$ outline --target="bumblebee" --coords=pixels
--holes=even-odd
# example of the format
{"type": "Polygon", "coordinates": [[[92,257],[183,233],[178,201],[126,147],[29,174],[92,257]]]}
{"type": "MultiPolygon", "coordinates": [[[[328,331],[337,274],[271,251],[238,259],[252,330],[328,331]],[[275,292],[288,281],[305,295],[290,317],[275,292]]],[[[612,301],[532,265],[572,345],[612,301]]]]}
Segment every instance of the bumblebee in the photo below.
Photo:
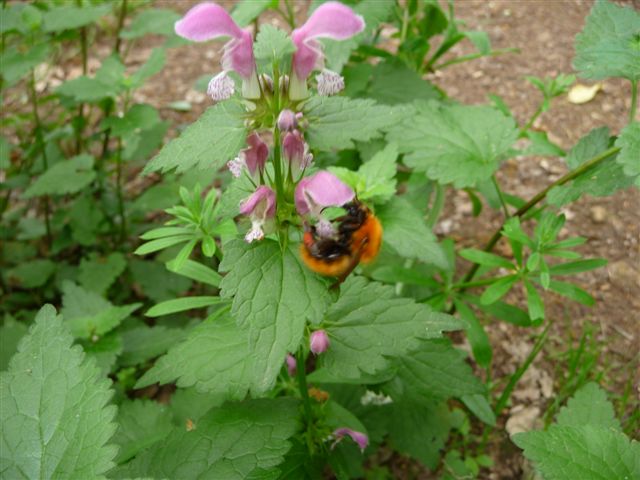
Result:
{"type": "Polygon", "coordinates": [[[357,200],[355,200],[342,206],[347,214],[334,220],[337,224],[337,233],[330,237],[320,237],[315,226],[305,225],[305,230],[300,250],[303,261],[312,270],[322,275],[338,277],[338,285],[346,278],[360,262],[368,263],[375,259],[381,247],[383,230],[379,221],[373,214],[368,207],[357,200]]]}

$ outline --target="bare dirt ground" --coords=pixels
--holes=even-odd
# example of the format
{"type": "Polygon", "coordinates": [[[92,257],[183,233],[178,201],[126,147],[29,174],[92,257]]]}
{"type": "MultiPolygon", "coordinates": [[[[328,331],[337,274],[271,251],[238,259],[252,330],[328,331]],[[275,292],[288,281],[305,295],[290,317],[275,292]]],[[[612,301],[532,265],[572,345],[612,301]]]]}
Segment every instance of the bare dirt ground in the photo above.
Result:
{"type": "MultiPolygon", "coordinates": [[[[638,407],[640,332],[640,192],[628,189],[608,198],[585,197],[564,209],[567,220],[562,236],[586,236],[589,242],[580,249],[586,257],[601,257],[609,260],[608,266],[576,277],[578,283],[596,298],[597,304],[590,309],[550,293],[544,296],[549,318],[555,322],[547,345],[517,389],[507,418],[511,418],[510,430],[539,425],[541,416],[562,385],[557,374],[563,367],[563,355],[589,325],[593,327],[600,357],[598,371],[606,371],[601,382],[609,391],[621,394],[630,387],[632,400],[626,412],[638,407]]],[[[453,98],[465,103],[487,103],[489,93],[500,95],[523,124],[534,113],[542,97],[525,79],[525,75],[546,76],[572,72],[573,44],[575,35],[581,30],[593,2],[552,0],[508,1],[458,0],[455,13],[471,29],[481,29],[488,32],[494,48],[518,47],[521,52],[456,65],[429,77],[453,98]]],[[[193,89],[194,81],[202,75],[218,72],[219,42],[181,47],[170,52],[165,70],[146,86],[138,98],[163,108],[172,101],[189,100],[193,106],[191,112],[181,113],[164,108],[162,115],[178,123],[191,123],[211,102],[205,95],[193,89]]],[[[589,103],[574,106],[564,96],[555,100],[552,110],[542,115],[534,125],[535,129],[546,131],[551,139],[567,150],[594,127],[609,126],[616,135],[627,122],[631,89],[628,82],[612,80],[604,82],[604,89],[589,103]]],[[[501,213],[487,209],[477,218],[473,217],[467,196],[450,190],[445,213],[436,231],[442,236],[452,236],[462,246],[482,247],[503,219],[501,213]]],[[[504,189],[527,199],[567,171],[563,162],[556,158],[527,157],[507,160],[497,175],[504,189]]],[[[498,379],[514,371],[531,349],[533,332],[494,322],[487,327],[495,349],[493,378],[498,379]]],[[[485,478],[518,478],[522,471],[522,458],[505,434],[491,446],[497,465],[485,478]]],[[[128,63],[142,62],[154,44],[152,39],[135,50],[128,63]]],[[[404,478],[424,478],[423,474],[401,462],[394,471],[404,478]]],[[[158,1],[157,5],[185,12],[195,1],[158,1]]],[[[453,53],[473,53],[473,46],[463,43],[453,53]]],[[[260,19],[285,26],[275,15],[267,14],[260,19]]],[[[298,1],[295,7],[303,17],[308,3],[298,1]]],[[[504,244],[498,244],[497,251],[508,254],[504,244]]],[[[516,295],[510,300],[523,301],[516,295]]],[[[221,2],[229,7],[234,2],[221,2]]]]}

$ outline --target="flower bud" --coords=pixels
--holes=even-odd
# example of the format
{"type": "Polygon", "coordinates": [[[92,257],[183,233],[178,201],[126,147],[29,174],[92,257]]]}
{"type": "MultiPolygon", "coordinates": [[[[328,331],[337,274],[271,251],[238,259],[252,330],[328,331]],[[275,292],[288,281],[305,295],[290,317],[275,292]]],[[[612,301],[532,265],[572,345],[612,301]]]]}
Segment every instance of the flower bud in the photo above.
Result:
{"type": "Polygon", "coordinates": [[[292,111],[288,109],[283,109],[280,113],[277,120],[277,125],[279,130],[283,132],[292,130],[297,127],[297,121],[296,114],[292,111]]]}
{"type": "Polygon", "coordinates": [[[344,78],[335,72],[325,69],[321,73],[316,76],[318,94],[322,96],[331,96],[336,94],[345,89],[344,78]]]}
{"type": "Polygon", "coordinates": [[[361,432],[355,431],[348,428],[342,428],[337,429],[333,433],[336,440],[334,445],[342,439],[346,435],[350,436],[353,441],[357,443],[361,451],[364,451],[367,447],[369,443],[368,436],[361,432]]]}
{"type": "Polygon", "coordinates": [[[320,354],[324,352],[328,349],[330,345],[330,341],[326,331],[322,330],[317,330],[311,334],[310,339],[310,351],[316,355],[320,354]]]}
{"type": "Polygon", "coordinates": [[[246,165],[252,177],[256,174],[256,172],[262,173],[269,154],[269,149],[267,145],[255,131],[247,138],[248,148],[244,150],[246,165]]]}
{"type": "Polygon", "coordinates": [[[297,370],[297,364],[296,360],[294,356],[290,354],[287,354],[286,360],[287,368],[289,375],[293,377],[296,376],[297,370]]]}

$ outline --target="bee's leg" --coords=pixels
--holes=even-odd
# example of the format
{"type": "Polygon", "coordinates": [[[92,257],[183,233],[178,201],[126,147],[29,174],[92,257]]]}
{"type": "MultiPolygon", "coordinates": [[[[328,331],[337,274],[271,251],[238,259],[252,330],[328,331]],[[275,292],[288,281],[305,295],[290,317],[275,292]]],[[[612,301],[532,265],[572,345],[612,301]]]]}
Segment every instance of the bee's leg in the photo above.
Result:
{"type": "Polygon", "coordinates": [[[364,238],[361,243],[358,249],[351,258],[351,260],[344,272],[339,276],[337,281],[329,289],[335,289],[339,288],[340,284],[344,282],[346,279],[357,266],[359,264],[362,253],[364,248],[368,242],[368,238],[364,238]]]}

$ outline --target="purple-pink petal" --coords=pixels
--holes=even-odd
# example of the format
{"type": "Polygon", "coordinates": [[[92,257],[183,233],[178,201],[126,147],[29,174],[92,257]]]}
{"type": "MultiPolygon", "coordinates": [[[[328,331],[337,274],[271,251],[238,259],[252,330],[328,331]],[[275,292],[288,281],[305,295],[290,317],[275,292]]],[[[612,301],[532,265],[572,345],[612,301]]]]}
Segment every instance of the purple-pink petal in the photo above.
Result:
{"type": "Polygon", "coordinates": [[[316,355],[320,354],[324,352],[328,349],[330,345],[330,341],[328,335],[325,330],[318,330],[313,332],[310,336],[310,351],[316,355]]]}
{"type": "Polygon", "coordinates": [[[225,9],[214,3],[202,3],[190,9],[184,17],[175,23],[175,31],[178,35],[191,40],[200,42],[223,36],[238,38],[242,35],[242,29],[240,29],[225,9]]]}
{"type": "Polygon", "coordinates": [[[248,149],[243,150],[247,168],[252,176],[258,171],[262,172],[269,154],[269,149],[267,145],[256,132],[254,132],[247,137],[248,149]]]}
{"type": "Polygon", "coordinates": [[[319,171],[315,175],[303,178],[298,184],[295,191],[295,200],[296,208],[299,214],[303,215],[312,211],[317,214],[317,209],[332,206],[341,206],[349,202],[354,198],[355,194],[353,190],[334,175],[327,171],[319,171]]]}
{"type": "Polygon", "coordinates": [[[343,40],[351,37],[364,30],[365,23],[362,17],[354,13],[349,7],[337,2],[327,2],[318,7],[304,25],[292,32],[291,38],[297,49],[293,57],[293,65],[298,78],[306,79],[313,69],[321,63],[322,55],[321,45],[314,39],[321,38],[326,38],[338,40],[343,40]]]}
{"type": "Polygon", "coordinates": [[[236,71],[244,80],[248,79],[254,74],[255,66],[255,61],[253,51],[253,41],[252,34],[248,31],[241,29],[239,35],[225,45],[222,61],[222,66],[224,70],[231,70],[236,71]]]}
{"type": "Polygon", "coordinates": [[[263,219],[273,217],[275,214],[276,199],[275,192],[267,186],[262,185],[257,188],[253,194],[241,203],[240,208],[240,213],[244,215],[254,216],[256,215],[263,219]],[[266,202],[263,205],[262,202],[266,202]]]}
{"type": "Polygon", "coordinates": [[[348,428],[340,428],[334,431],[334,435],[336,438],[336,440],[340,440],[342,438],[347,435],[351,437],[358,445],[363,452],[367,447],[369,443],[368,436],[361,432],[355,431],[348,428]]]}
{"type": "Polygon", "coordinates": [[[294,356],[290,354],[287,354],[286,360],[287,368],[289,375],[293,377],[296,376],[297,370],[297,362],[294,356]]]}

